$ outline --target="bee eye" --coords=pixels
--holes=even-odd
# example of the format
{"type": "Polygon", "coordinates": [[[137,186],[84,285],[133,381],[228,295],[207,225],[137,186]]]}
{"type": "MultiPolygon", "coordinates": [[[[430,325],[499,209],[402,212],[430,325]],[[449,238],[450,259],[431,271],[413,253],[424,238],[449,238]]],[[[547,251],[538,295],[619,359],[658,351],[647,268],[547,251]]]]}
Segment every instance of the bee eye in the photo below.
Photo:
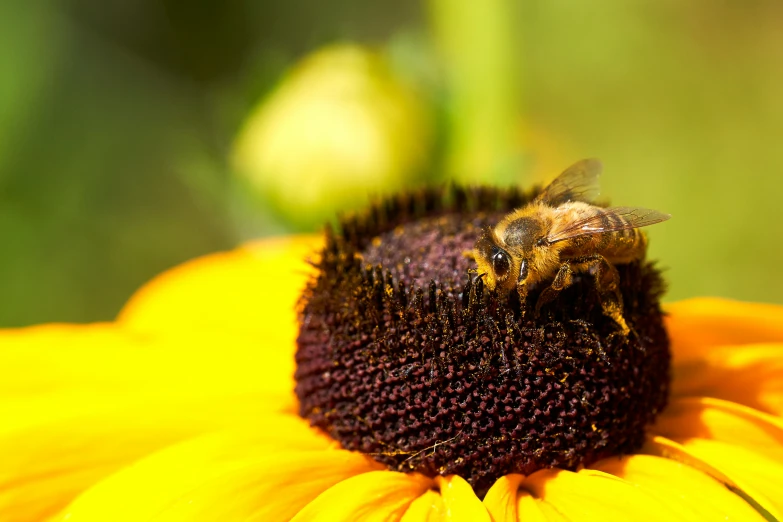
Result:
{"type": "Polygon", "coordinates": [[[506,277],[510,269],[510,260],[507,254],[503,251],[498,251],[493,255],[492,259],[492,263],[493,269],[497,278],[502,279],[506,277]]]}

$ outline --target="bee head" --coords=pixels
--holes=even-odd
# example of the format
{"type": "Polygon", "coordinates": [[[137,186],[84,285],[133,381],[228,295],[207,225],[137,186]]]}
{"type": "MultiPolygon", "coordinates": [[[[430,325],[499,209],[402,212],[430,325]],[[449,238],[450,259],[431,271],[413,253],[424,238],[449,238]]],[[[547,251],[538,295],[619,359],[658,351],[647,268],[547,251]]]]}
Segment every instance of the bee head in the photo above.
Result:
{"type": "Polygon", "coordinates": [[[498,244],[496,237],[491,229],[487,229],[482,234],[476,243],[473,252],[474,257],[478,265],[478,274],[486,274],[485,283],[489,289],[494,289],[499,286],[501,289],[510,290],[516,286],[516,279],[513,275],[516,263],[512,256],[498,244]]]}

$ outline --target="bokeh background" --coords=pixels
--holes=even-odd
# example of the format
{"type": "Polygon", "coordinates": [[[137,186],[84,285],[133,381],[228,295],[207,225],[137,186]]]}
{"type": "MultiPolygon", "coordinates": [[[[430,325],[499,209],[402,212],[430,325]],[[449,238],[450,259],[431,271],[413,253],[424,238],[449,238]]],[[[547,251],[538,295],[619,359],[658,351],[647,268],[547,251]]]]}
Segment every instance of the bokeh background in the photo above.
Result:
{"type": "Polygon", "coordinates": [[[652,254],[667,270],[670,300],[705,294],[783,303],[783,225],[781,196],[783,165],[783,4],[777,0],[591,0],[488,0],[484,2],[389,0],[192,1],[172,0],[42,0],[26,2],[0,2],[0,326],[17,326],[46,321],[92,321],[112,318],[132,291],[155,274],[186,259],[264,236],[315,230],[337,210],[357,208],[373,195],[453,179],[469,183],[524,184],[546,181],[577,159],[596,156],[604,160],[603,193],[616,203],[651,207],[673,213],[673,220],[650,229],[652,254]]]}

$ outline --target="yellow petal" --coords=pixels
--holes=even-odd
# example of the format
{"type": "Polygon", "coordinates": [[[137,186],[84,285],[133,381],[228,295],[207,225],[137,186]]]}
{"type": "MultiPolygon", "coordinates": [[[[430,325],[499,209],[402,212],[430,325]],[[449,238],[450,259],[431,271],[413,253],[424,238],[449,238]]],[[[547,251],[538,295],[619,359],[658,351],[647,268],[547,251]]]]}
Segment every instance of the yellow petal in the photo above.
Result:
{"type": "MultiPolygon", "coordinates": [[[[111,520],[116,522],[151,519],[185,499],[192,504],[188,509],[195,513],[211,509],[254,508],[250,503],[260,501],[257,495],[254,500],[242,495],[243,489],[271,485],[282,485],[294,475],[298,481],[310,467],[338,471],[347,469],[357,461],[366,470],[378,465],[361,455],[334,449],[334,442],[311,429],[306,422],[291,415],[269,414],[251,423],[190,439],[151,454],[105,479],[80,495],[62,514],[61,520],[76,521],[111,520]],[[226,490],[232,486],[237,486],[231,493],[226,490]],[[236,503],[231,506],[225,495],[236,503]],[[278,477],[274,483],[271,477],[278,477]]],[[[171,516],[175,518],[180,511],[175,510],[171,516]]],[[[262,501],[271,502],[268,495],[262,501]]]]}
{"type": "Polygon", "coordinates": [[[390,471],[372,471],[345,480],[327,490],[310,503],[293,518],[292,522],[318,521],[331,522],[339,520],[364,521],[383,521],[400,519],[411,503],[433,485],[432,479],[416,473],[407,474],[390,471]]]}
{"type": "MultiPolygon", "coordinates": [[[[0,438],[0,521],[42,520],[43,515],[57,512],[83,491],[105,477],[162,447],[223,426],[243,422],[249,418],[269,418],[261,396],[234,397],[230,402],[220,401],[167,402],[151,409],[149,404],[131,404],[129,400],[106,404],[102,411],[46,422],[43,413],[35,426],[4,429],[0,438]]],[[[88,397],[67,395],[63,402],[85,401],[88,397]]],[[[54,415],[58,402],[48,401],[54,415]]],[[[293,440],[295,436],[291,435],[285,440],[293,440]]],[[[319,440],[312,433],[309,438],[319,440]]]]}
{"type": "Polygon", "coordinates": [[[664,308],[668,314],[666,325],[671,338],[674,364],[678,364],[687,360],[703,358],[713,347],[727,345],[772,342],[783,342],[783,307],[775,305],[751,303],[714,298],[697,298],[670,304],[664,308]]]}
{"type": "Polygon", "coordinates": [[[123,406],[147,404],[150,411],[159,406],[164,410],[172,404],[188,403],[192,405],[226,398],[225,409],[232,410],[230,397],[254,395],[259,405],[268,410],[289,410],[294,409],[292,348],[281,350],[282,342],[272,337],[266,339],[270,344],[260,343],[254,336],[216,332],[169,332],[153,335],[132,333],[107,325],[48,325],[40,327],[0,331],[0,395],[5,399],[0,405],[0,432],[22,429],[76,417],[115,411],[123,406]]]}
{"type": "Polygon", "coordinates": [[[445,520],[459,522],[463,521],[466,522],[490,522],[490,517],[485,507],[477,497],[471,486],[461,477],[454,475],[450,475],[446,477],[436,477],[435,481],[440,490],[446,510],[445,520]]]}
{"type": "Polygon", "coordinates": [[[634,455],[620,458],[608,458],[591,465],[590,468],[614,475],[649,492],[657,498],[670,504],[678,504],[688,517],[697,520],[733,520],[762,521],[763,517],[739,496],[731,492],[723,483],[700,471],[680,462],[660,457],[645,455],[634,455]]]}
{"type": "MultiPolygon", "coordinates": [[[[525,478],[520,485],[520,489],[530,492],[536,499],[543,501],[551,507],[545,507],[542,515],[546,517],[554,511],[570,520],[599,521],[614,520],[620,521],[635,520],[680,520],[687,519],[679,509],[658,498],[653,494],[617,477],[592,470],[583,470],[578,473],[561,470],[548,469],[539,471],[525,478]]],[[[522,510],[520,505],[519,519],[524,521],[522,510]]]]}
{"type": "Polygon", "coordinates": [[[783,465],[783,420],[779,417],[763,413],[751,408],[723,400],[703,397],[675,398],[659,417],[653,429],[654,432],[673,440],[692,438],[712,439],[752,450],[783,465]]]}
{"type": "Polygon", "coordinates": [[[713,347],[700,358],[683,361],[673,367],[672,395],[677,396],[708,396],[728,400],[781,416],[783,416],[783,343],[736,345],[713,347]]]}
{"type": "Polygon", "coordinates": [[[437,521],[464,521],[468,522],[477,521],[490,521],[489,515],[485,507],[477,497],[471,486],[461,477],[454,475],[445,477],[437,476],[434,480],[438,490],[429,489],[411,503],[401,520],[406,522],[437,521]]]}
{"type": "MultiPolygon", "coordinates": [[[[750,505],[727,489],[724,484],[693,468],[668,459],[643,455],[627,457],[606,459],[590,467],[623,478],[628,484],[643,488],[646,496],[661,504],[667,504],[668,508],[678,514],[677,519],[705,520],[709,519],[744,520],[764,520],[750,505]]],[[[484,503],[494,522],[508,521],[567,520],[561,511],[544,497],[538,499],[526,490],[517,490],[524,477],[520,475],[508,475],[498,480],[485,497],[484,503]]],[[[621,511],[617,515],[618,519],[632,519],[621,511]]],[[[591,513],[583,513],[581,519],[589,518],[591,513]]],[[[548,498],[557,502],[555,494],[548,498]]],[[[588,469],[580,474],[591,474],[588,469]]],[[[599,510],[595,517],[602,517],[599,510]]],[[[592,475],[598,478],[606,478],[599,475],[592,475]]],[[[599,490],[597,498],[602,498],[599,490]]]]}
{"type": "Polygon", "coordinates": [[[490,515],[493,522],[510,521],[517,521],[517,493],[520,482],[524,479],[524,476],[519,474],[509,474],[498,479],[493,485],[487,493],[483,501],[486,508],[490,515]]]}
{"type": "Polygon", "coordinates": [[[484,504],[491,517],[492,522],[514,522],[518,521],[529,522],[566,521],[568,520],[553,506],[545,500],[537,498],[530,492],[519,487],[526,477],[519,474],[511,474],[500,478],[490,489],[484,500],[484,504]]]}
{"type": "Polygon", "coordinates": [[[420,496],[411,502],[400,521],[403,522],[439,522],[445,519],[446,511],[443,498],[438,490],[428,489],[420,496]]]}
{"type": "Polygon", "coordinates": [[[715,467],[732,479],[739,487],[745,490],[763,506],[772,512],[779,513],[783,512],[783,465],[753,450],[717,441],[698,438],[678,439],[674,441],[679,443],[691,454],[715,467]]]}
{"type": "MultiPolygon", "coordinates": [[[[553,506],[544,500],[536,499],[529,491],[520,490],[518,494],[517,502],[518,521],[523,522],[568,522],[568,519],[553,506]]],[[[517,520],[517,519],[506,519],[509,520],[517,520]]]]}
{"type": "Polygon", "coordinates": [[[357,453],[339,450],[317,452],[271,454],[266,459],[228,471],[203,483],[196,489],[182,496],[154,520],[161,522],[205,522],[239,520],[250,522],[262,522],[280,520],[289,520],[321,493],[343,480],[382,467],[377,463],[357,453]]]}
{"type": "Polygon", "coordinates": [[[288,330],[290,337],[296,331],[295,305],[312,269],[306,262],[307,257],[313,258],[323,241],[314,235],[262,240],[243,246],[233,251],[204,256],[181,265],[157,277],[139,290],[129,301],[118,317],[118,323],[137,331],[227,329],[233,331],[267,331],[271,328],[288,330]]]}
{"type": "Polygon", "coordinates": [[[43,515],[60,509],[78,493],[109,474],[148,453],[172,443],[250,418],[263,418],[268,411],[294,409],[291,354],[283,358],[279,349],[267,355],[275,366],[268,366],[257,339],[217,332],[149,335],[129,332],[107,324],[92,325],[55,325],[0,331],[0,431],[0,520],[40,520],[43,515]]]}
{"type": "Polygon", "coordinates": [[[133,359],[139,346],[135,339],[108,322],[88,325],[52,324],[26,328],[10,329],[0,329],[0,394],[4,399],[20,396],[40,395],[52,391],[60,392],[64,389],[95,388],[110,393],[116,389],[127,390],[130,382],[136,384],[139,380],[134,370],[138,370],[138,366],[132,366],[128,372],[125,365],[133,359]]]}
{"type": "MultiPolygon", "coordinates": [[[[783,520],[780,511],[762,490],[756,489],[751,481],[744,481],[746,474],[733,469],[731,465],[727,466],[725,462],[727,456],[731,458],[734,452],[724,444],[725,453],[721,454],[720,448],[715,452],[706,452],[700,453],[677,442],[658,435],[649,435],[641,452],[645,454],[662,457],[685,464],[710,476],[727,487],[731,491],[738,495],[768,520],[783,520]]],[[[698,440],[693,438],[689,442],[698,440]]]]}

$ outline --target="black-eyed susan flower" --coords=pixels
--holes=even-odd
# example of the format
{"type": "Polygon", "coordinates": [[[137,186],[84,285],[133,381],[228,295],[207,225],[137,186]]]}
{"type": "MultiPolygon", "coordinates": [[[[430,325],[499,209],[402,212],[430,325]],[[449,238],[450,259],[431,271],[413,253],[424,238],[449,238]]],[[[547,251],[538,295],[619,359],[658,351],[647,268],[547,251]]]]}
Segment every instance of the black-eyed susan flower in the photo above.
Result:
{"type": "Polygon", "coordinates": [[[326,238],[296,238],[262,241],[231,252],[198,259],[166,273],[139,291],[112,324],[50,325],[0,332],[0,519],[12,521],[49,520],[87,521],[378,520],[772,520],[783,514],[783,378],[783,308],[703,298],[668,306],[663,323],[658,311],[659,278],[650,266],[628,266],[623,273],[627,320],[638,334],[630,339],[612,337],[591,305],[588,285],[574,287],[581,319],[558,307],[543,311],[546,328],[494,315],[503,306],[481,292],[477,284],[456,284],[464,276],[460,244],[489,212],[524,196],[461,192],[447,207],[430,197],[393,200],[361,220],[346,222],[345,234],[326,238]],[[313,268],[302,261],[320,251],[313,268]],[[295,305],[305,284],[305,301],[295,305]]]}

